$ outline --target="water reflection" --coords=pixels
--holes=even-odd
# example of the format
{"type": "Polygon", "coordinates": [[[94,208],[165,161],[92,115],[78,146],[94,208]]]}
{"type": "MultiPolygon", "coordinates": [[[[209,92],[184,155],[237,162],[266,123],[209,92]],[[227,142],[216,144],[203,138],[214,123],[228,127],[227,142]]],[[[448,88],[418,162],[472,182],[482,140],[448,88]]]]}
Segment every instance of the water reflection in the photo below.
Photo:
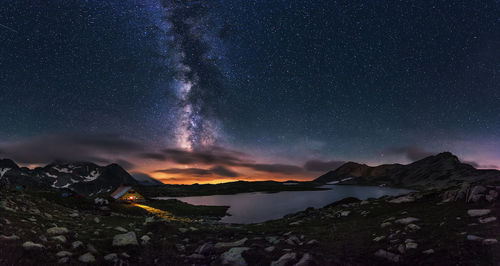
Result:
{"type": "MultiPolygon", "coordinates": [[[[230,206],[228,211],[231,215],[222,218],[221,222],[234,223],[256,223],[274,219],[278,219],[288,214],[304,210],[309,207],[319,208],[347,197],[355,197],[359,199],[376,198],[386,195],[394,196],[408,193],[411,190],[382,187],[366,186],[354,186],[326,185],[331,190],[317,191],[287,191],[276,193],[244,193],[232,195],[217,195],[209,196],[181,197],[175,198],[187,203],[195,205],[219,205],[230,206]]],[[[164,197],[159,199],[172,199],[164,197]]]]}

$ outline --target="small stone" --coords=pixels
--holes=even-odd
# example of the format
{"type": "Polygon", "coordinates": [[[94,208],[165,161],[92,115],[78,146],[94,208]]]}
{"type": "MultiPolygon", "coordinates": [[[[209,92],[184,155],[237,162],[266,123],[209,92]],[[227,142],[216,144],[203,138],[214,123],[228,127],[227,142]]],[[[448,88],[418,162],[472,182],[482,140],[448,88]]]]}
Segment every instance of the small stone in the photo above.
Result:
{"type": "Polygon", "coordinates": [[[76,217],[80,216],[79,215],[78,213],[74,212],[75,213],[71,213],[69,216],[73,218],[76,217]]]}
{"type": "Polygon", "coordinates": [[[312,240],[311,240],[306,243],[308,245],[312,245],[317,244],[320,242],[314,239],[312,240]]]}
{"type": "Polygon", "coordinates": [[[52,237],[52,239],[56,240],[62,243],[65,243],[67,240],[65,236],[61,235],[57,236],[52,237]]]}
{"type": "Polygon", "coordinates": [[[290,253],[287,253],[282,256],[276,261],[271,262],[270,266],[284,266],[290,262],[296,259],[296,253],[292,253],[294,252],[290,253]]]}
{"type": "Polygon", "coordinates": [[[145,235],[140,238],[142,241],[141,243],[144,245],[148,244],[151,239],[152,238],[147,235],[145,235]]]}
{"type": "Polygon", "coordinates": [[[311,265],[313,260],[312,256],[308,253],[305,253],[299,261],[293,266],[306,266],[311,265]]]}
{"type": "Polygon", "coordinates": [[[472,209],[467,211],[468,215],[472,217],[483,216],[488,214],[492,211],[489,209],[472,209]]]}
{"type": "Polygon", "coordinates": [[[195,252],[201,254],[207,254],[214,250],[214,245],[212,243],[208,242],[209,243],[204,243],[204,244],[197,248],[195,252]]]}
{"type": "Polygon", "coordinates": [[[0,240],[5,240],[9,241],[18,240],[21,238],[18,236],[13,234],[9,236],[1,235],[0,236],[0,240]]]}
{"type": "Polygon", "coordinates": [[[24,245],[22,245],[24,249],[29,250],[34,250],[41,249],[45,248],[45,246],[41,244],[36,243],[29,241],[26,242],[22,244],[24,245]]]}
{"type": "Polygon", "coordinates": [[[340,214],[342,217],[345,217],[349,215],[350,213],[350,211],[341,211],[340,214]]]}
{"type": "Polygon", "coordinates": [[[64,264],[69,262],[69,257],[63,257],[59,259],[58,262],[60,264],[64,264]]]}
{"type": "Polygon", "coordinates": [[[482,241],[483,239],[484,238],[474,235],[467,235],[467,240],[472,241],[482,241]]]}
{"type": "Polygon", "coordinates": [[[491,245],[496,244],[499,242],[495,239],[484,239],[482,242],[483,245],[491,245]]]}
{"type": "Polygon", "coordinates": [[[100,219],[97,217],[95,217],[94,220],[95,223],[100,223],[100,219]]]}
{"type": "Polygon", "coordinates": [[[270,247],[266,247],[264,250],[269,253],[275,250],[275,246],[268,246],[270,247]]]}
{"type": "Polygon", "coordinates": [[[479,218],[479,222],[482,224],[492,222],[497,220],[497,218],[495,217],[488,217],[484,218],[479,218]]]}
{"type": "Polygon", "coordinates": [[[203,259],[206,257],[203,255],[194,253],[190,255],[186,258],[195,259],[203,259]]]}
{"type": "Polygon", "coordinates": [[[95,262],[95,257],[90,253],[86,253],[82,255],[77,259],[82,262],[87,263],[95,262]]]}
{"type": "Polygon", "coordinates": [[[109,254],[105,256],[104,255],[104,260],[109,261],[117,261],[118,259],[118,255],[115,253],[111,253],[109,254]]]}
{"type": "Polygon", "coordinates": [[[373,241],[378,242],[386,238],[386,236],[377,236],[379,237],[375,237],[373,240],[373,241]]]}
{"type": "Polygon", "coordinates": [[[409,224],[420,220],[420,219],[412,217],[406,217],[408,218],[404,218],[396,220],[395,222],[401,224],[409,224]]]}
{"type": "Polygon", "coordinates": [[[408,223],[407,228],[413,231],[419,230],[420,228],[421,227],[415,224],[409,224],[408,223]]]}
{"type": "Polygon", "coordinates": [[[433,249],[429,249],[421,252],[424,254],[433,254],[434,252],[434,250],[433,249]]]}
{"type": "Polygon", "coordinates": [[[392,223],[390,222],[384,222],[381,224],[381,228],[384,228],[392,225],[392,223]]]}
{"type": "Polygon", "coordinates": [[[91,244],[89,244],[91,243],[87,244],[87,249],[90,253],[97,254],[98,254],[98,252],[96,248],[91,244]]]}
{"type": "Polygon", "coordinates": [[[83,242],[79,241],[76,241],[72,243],[72,248],[75,249],[80,247],[83,246],[83,242]]]}
{"type": "Polygon", "coordinates": [[[72,256],[72,253],[67,251],[61,251],[55,254],[57,255],[55,256],[60,257],[67,257],[72,256]]]}
{"type": "Polygon", "coordinates": [[[114,229],[121,232],[128,232],[126,229],[120,226],[116,227],[114,229]]]}
{"type": "Polygon", "coordinates": [[[410,242],[405,244],[406,249],[416,249],[418,248],[418,244],[414,242],[410,242]]]}
{"type": "Polygon", "coordinates": [[[45,231],[49,234],[54,235],[59,235],[68,233],[70,231],[67,228],[63,227],[53,227],[48,229],[45,231]]]}
{"type": "Polygon", "coordinates": [[[189,231],[187,228],[180,228],[178,229],[181,233],[185,233],[189,231]]]}

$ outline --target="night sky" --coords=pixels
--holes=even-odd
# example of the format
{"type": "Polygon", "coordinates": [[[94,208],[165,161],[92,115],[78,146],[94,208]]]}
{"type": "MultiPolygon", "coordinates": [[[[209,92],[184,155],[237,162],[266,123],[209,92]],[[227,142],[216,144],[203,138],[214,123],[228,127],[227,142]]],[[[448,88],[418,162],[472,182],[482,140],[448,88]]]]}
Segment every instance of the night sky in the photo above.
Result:
{"type": "Polygon", "coordinates": [[[225,0],[203,1],[160,0],[114,1],[20,1],[0,0],[0,155],[31,167],[55,161],[90,161],[100,164],[119,163],[135,175],[148,174],[168,183],[219,182],[235,180],[265,180],[311,179],[348,161],[355,161],[372,165],[397,162],[408,163],[438,152],[451,151],[463,161],[480,168],[500,168],[500,4],[496,1],[313,1],[225,0]]]}

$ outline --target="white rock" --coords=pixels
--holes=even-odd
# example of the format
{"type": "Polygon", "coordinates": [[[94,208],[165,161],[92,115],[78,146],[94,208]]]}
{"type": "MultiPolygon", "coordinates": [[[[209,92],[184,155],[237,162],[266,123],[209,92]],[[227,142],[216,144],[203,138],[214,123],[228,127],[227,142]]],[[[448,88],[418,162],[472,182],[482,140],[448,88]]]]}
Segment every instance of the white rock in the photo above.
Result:
{"type": "Polygon", "coordinates": [[[24,245],[22,245],[24,249],[28,250],[32,250],[41,249],[45,248],[45,246],[41,244],[36,243],[29,241],[26,242],[22,244],[24,245]]]}
{"type": "Polygon", "coordinates": [[[100,219],[97,217],[95,217],[94,220],[95,221],[93,222],[100,223],[100,219]]]}
{"type": "Polygon", "coordinates": [[[221,255],[221,260],[222,264],[227,265],[242,266],[246,266],[247,264],[243,257],[242,258],[242,253],[250,249],[251,248],[243,247],[233,247],[221,255]]]}
{"type": "Polygon", "coordinates": [[[479,222],[482,224],[492,222],[497,220],[497,218],[492,216],[493,217],[479,218],[479,222]]]}
{"type": "Polygon", "coordinates": [[[306,243],[308,245],[312,245],[317,244],[320,242],[314,239],[312,240],[311,240],[306,243]]]}
{"type": "Polygon", "coordinates": [[[112,245],[115,246],[137,245],[138,245],[138,243],[135,232],[130,232],[123,234],[119,234],[114,236],[112,245]]]}
{"type": "Polygon", "coordinates": [[[18,240],[21,238],[18,236],[13,234],[10,236],[0,235],[0,240],[18,240]]]}
{"type": "Polygon", "coordinates": [[[90,253],[86,253],[82,255],[77,259],[82,262],[87,263],[95,262],[95,257],[90,253]]]}
{"type": "Polygon", "coordinates": [[[484,238],[474,235],[467,235],[467,240],[472,241],[482,241],[483,239],[484,238]]]}
{"type": "Polygon", "coordinates": [[[52,237],[52,239],[56,240],[62,243],[65,243],[67,240],[65,236],[61,235],[57,236],[52,237]]]}
{"type": "Polygon", "coordinates": [[[290,252],[292,253],[287,253],[282,256],[276,261],[271,262],[270,266],[284,266],[288,263],[296,259],[296,253],[290,252]]]}
{"type": "Polygon", "coordinates": [[[345,217],[349,215],[350,213],[350,211],[341,211],[340,214],[342,217],[345,217]]]}
{"type": "Polygon", "coordinates": [[[384,228],[389,226],[393,224],[390,222],[384,222],[381,224],[381,228],[384,228]]]}
{"type": "Polygon", "coordinates": [[[237,241],[231,242],[222,242],[216,243],[214,247],[216,248],[220,248],[235,247],[243,245],[248,239],[249,238],[244,238],[242,239],[237,241]]]}
{"type": "Polygon", "coordinates": [[[140,238],[142,240],[142,244],[144,245],[148,244],[151,239],[148,235],[145,235],[140,238]]]}
{"type": "Polygon", "coordinates": [[[418,244],[414,242],[409,242],[405,244],[406,249],[416,249],[418,248],[418,244]]]}
{"type": "Polygon", "coordinates": [[[83,242],[79,241],[76,241],[72,243],[72,248],[75,249],[80,247],[83,246],[83,242]]]}
{"type": "Polygon", "coordinates": [[[468,215],[472,217],[483,216],[488,214],[492,211],[489,209],[472,209],[467,211],[468,215]]]}
{"type": "Polygon", "coordinates": [[[264,249],[265,251],[270,253],[271,252],[275,250],[275,246],[271,246],[267,247],[264,249]]]}
{"type": "Polygon", "coordinates": [[[433,254],[434,252],[434,250],[433,249],[429,249],[421,252],[424,254],[433,254]]]}
{"type": "Polygon", "coordinates": [[[491,245],[496,244],[499,242],[495,239],[484,239],[482,242],[483,245],[491,245]]]}
{"type": "Polygon", "coordinates": [[[72,256],[72,253],[67,251],[61,251],[55,254],[57,255],[55,256],[60,257],[65,257],[72,256]]]}
{"type": "Polygon", "coordinates": [[[128,232],[126,229],[120,226],[116,227],[114,229],[121,232],[128,232]]]}
{"type": "Polygon", "coordinates": [[[70,231],[67,228],[63,227],[54,227],[50,228],[46,230],[48,234],[55,235],[59,235],[68,233],[70,231]]]}
{"type": "Polygon", "coordinates": [[[377,236],[379,237],[375,237],[373,240],[373,241],[378,242],[386,238],[385,236],[377,236]]]}
{"type": "Polygon", "coordinates": [[[405,218],[399,219],[395,221],[396,223],[403,224],[409,224],[420,220],[420,219],[412,217],[407,217],[405,218]]]}

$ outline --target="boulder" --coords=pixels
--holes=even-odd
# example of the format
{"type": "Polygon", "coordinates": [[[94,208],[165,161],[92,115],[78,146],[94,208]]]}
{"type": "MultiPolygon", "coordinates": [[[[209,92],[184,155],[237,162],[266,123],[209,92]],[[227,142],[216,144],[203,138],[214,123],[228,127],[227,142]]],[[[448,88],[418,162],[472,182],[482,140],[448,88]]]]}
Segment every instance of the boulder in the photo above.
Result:
{"type": "Polygon", "coordinates": [[[243,247],[233,247],[224,253],[220,256],[221,262],[224,265],[244,266],[248,265],[247,264],[245,260],[242,256],[242,253],[250,249],[251,248],[243,247]]]}
{"type": "Polygon", "coordinates": [[[468,215],[472,217],[483,216],[488,214],[492,211],[489,209],[471,209],[467,211],[468,215]]]}
{"type": "Polygon", "coordinates": [[[50,228],[46,230],[48,234],[55,235],[59,235],[68,233],[70,231],[65,227],[53,227],[51,228],[50,228]]]}
{"type": "Polygon", "coordinates": [[[61,235],[57,236],[52,237],[53,240],[56,240],[62,243],[65,243],[67,240],[65,236],[61,235]]]}
{"type": "Polygon", "coordinates": [[[4,240],[8,241],[19,240],[20,238],[20,237],[14,234],[13,234],[9,236],[1,235],[0,236],[0,241],[4,240]]]}
{"type": "Polygon", "coordinates": [[[95,262],[95,256],[90,253],[86,253],[82,255],[77,259],[80,261],[84,263],[88,263],[95,262]]]}
{"type": "Polygon", "coordinates": [[[130,232],[123,234],[119,234],[114,236],[112,245],[115,246],[121,246],[134,245],[138,245],[138,243],[135,232],[130,232]]]}
{"type": "Polygon", "coordinates": [[[124,232],[128,232],[126,229],[120,226],[113,228],[118,231],[122,232],[126,233],[124,232]]]}
{"type": "Polygon", "coordinates": [[[430,254],[433,254],[434,252],[434,250],[433,249],[430,249],[422,251],[423,254],[428,254],[426,255],[430,254]]]}
{"type": "Polygon", "coordinates": [[[147,235],[145,235],[140,238],[141,240],[142,245],[146,245],[150,243],[149,242],[151,239],[152,238],[147,235]]]}
{"type": "Polygon", "coordinates": [[[266,247],[264,250],[269,253],[274,251],[275,250],[275,246],[268,246],[270,247],[266,247]]]}
{"type": "Polygon", "coordinates": [[[287,253],[281,256],[278,260],[271,262],[270,266],[284,266],[289,263],[295,260],[296,258],[296,253],[292,252],[288,253],[287,253]]]}
{"type": "Polygon", "coordinates": [[[470,188],[470,184],[465,182],[466,183],[462,183],[461,187],[458,191],[455,198],[455,201],[462,200],[467,200],[467,195],[469,194],[470,188]]]}
{"type": "Polygon", "coordinates": [[[72,244],[72,248],[75,249],[83,246],[83,242],[79,241],[74,241],[72,244]]]}

